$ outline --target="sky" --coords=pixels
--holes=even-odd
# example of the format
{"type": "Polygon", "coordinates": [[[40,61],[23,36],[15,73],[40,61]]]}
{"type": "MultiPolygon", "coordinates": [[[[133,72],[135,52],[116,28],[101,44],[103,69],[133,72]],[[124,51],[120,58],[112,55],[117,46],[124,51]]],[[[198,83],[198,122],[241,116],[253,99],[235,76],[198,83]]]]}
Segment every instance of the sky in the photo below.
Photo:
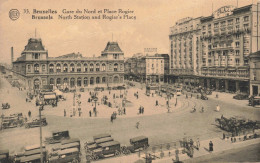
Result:
{"type": "Polygon", "coordinates": [[[123,51],[126,57],[130,57],[134,54],[144,52],[144,48],[157,48],[157,53],[169,53],[169,35],[170,27],[174,25],[177,20],[187,17],[193,17],[208,16],[212,14],[212,6],[214,11],[223,6],[228,5],[237,6],[238,1],[238,7],[244,6],[253,3],[257,4],[257,0],[37,0],[0,0],[0,62],[11,63],[11,47],[14,47],[14,59],[18,58],[28,42],[28,38],[34,38],[36,28],[36,37],[42,39],[43,44],[48,51],[49,57],[54,57],[75,52],[87,57],[99,56],[104,49],[108,41],[117,41],[120,47],[123,51]],[[131,16],[136,16],[136,20],[58,20],[57,17],[61,14],[63,9],[72,11],[88,9],[89,10],[105,10],[103,9],[115,10],[122,9],[135,11],[131,16]],[[32,19],[32,15],[33,9],[42,10],[47,10],[49,9],[55,10],[59,13],[55,15],[53,20],[36,20],[32,19]],[[20,17],[16,21],[9,19],[9,11],[12,9],[18,9],[20,13],[20,17]],[[24,13],[25,8],[29,10],[30,14],[24,13]]]}

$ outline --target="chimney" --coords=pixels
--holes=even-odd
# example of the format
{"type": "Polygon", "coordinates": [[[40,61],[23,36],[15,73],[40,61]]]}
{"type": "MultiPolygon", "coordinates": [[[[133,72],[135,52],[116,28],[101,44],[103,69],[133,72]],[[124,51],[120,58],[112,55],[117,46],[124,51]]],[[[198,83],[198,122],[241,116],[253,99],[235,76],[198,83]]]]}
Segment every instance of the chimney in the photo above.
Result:
{"type": "Polygon", "coordinates": [[[13,47],[11,47],[11,66],[13,64],[14,58],[13,51],[13,47]]]}

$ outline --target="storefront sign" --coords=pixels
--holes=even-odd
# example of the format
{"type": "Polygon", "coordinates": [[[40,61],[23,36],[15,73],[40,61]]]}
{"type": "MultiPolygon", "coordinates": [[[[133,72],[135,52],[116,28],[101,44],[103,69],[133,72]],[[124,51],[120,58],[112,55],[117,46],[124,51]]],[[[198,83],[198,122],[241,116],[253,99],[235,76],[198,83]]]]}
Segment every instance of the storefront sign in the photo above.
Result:
{"type": "Polygon", "coordinates": [[[219,18],[227,16],[232,14],[232,10],[233,11],[235,7],[233,6],[224,6],[220,8],[213,13],[214,18],[219,18]]]}

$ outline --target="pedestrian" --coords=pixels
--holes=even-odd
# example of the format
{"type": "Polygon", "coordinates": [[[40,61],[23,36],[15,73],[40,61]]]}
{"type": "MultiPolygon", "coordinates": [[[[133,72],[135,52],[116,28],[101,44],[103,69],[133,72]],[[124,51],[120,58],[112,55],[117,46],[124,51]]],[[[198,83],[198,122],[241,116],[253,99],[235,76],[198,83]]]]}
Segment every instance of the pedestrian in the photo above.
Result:
{"type": "Polygon", "coordinates": [[[111,123],[113,123],[113,116],[114,112],[111,116],[111,123]]]}
{"type": "Polygon", "coordinates": [[[196,142],[197,150],[199,150],[200,146],[200,141],[198,137],[196,142]]]}
{"type": "Polygon", "coordinates": [[[31,116],[31,111],[29,110],[28,115],[29,119],[31,116]]]}
{"type": "Polygon", "coordinates": [[[92,115],[91,109],[89,112],[89,117],[93,116],[92,115]]]}
{"type": "Polygon", "coordinates": [[[124,107],[123,111],[125,115],[126,113],[126,109],[124,107]]]}
{"type": "Polygon", "coordinates": [[[211,140],[209,143],[209,151],[212,152],[213,150],[213,144],[211,140]]]}
{"type": "Polygon", "coordinates": [[[141,110],[142,115],[144,112],[144,107],[142,105],[141,110]]]}
{"type": "Polygon", "coordinates": [[[192,149],[194,142],[191,138],[190,140],[190,146],[192,149]]]}
{"type": "Polygon", "coordinates": [[[139,108],[139,114],[141,114],[141,105],[139,108]]]}
{"type": "Polygon", "coordinates": [[[223,133],[223,140],[225,140],[225,133],[223,133]]]}
{"type": "Polygon", "coordinates": [[[66,110],[64,108],[64,117],[66,117],[66,110]]]}
{"type": "Polygon", "coordinates": [[[192,99],[192,95],[191,93],[191,97],[192,99]]]}
{"type": "Polygon", "coordinates": [[[136,122],[136,128],[139,129],[140,122],[136,122]]]}
{"type": "Polygon", "coordinates": [[[83,112],[79,111],[79,117],[81,117],[81,113],[83,112]]]}

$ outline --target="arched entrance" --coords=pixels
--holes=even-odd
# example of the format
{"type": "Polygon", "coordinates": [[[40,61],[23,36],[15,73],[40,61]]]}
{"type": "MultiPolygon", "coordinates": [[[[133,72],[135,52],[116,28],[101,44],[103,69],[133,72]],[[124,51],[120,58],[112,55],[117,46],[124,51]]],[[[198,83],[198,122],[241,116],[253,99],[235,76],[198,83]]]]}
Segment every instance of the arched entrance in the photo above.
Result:
{"type": "Polygon", "coordinates": [[[35,79],[34,82],[34,88],[35,90],[39,90],[40,88],[40,80],[39,79],[35,79]]]}
{"type": "Polygon", "coordinates": [[[70,87],[75,87],[75,78],[71,78],[70,81],[70,87]]]}
{"type": "Polygon", "coordinates": [[[113,79],[113,83],[119,83],[119,77],[117,76],[116,75],[113,79]]]}

